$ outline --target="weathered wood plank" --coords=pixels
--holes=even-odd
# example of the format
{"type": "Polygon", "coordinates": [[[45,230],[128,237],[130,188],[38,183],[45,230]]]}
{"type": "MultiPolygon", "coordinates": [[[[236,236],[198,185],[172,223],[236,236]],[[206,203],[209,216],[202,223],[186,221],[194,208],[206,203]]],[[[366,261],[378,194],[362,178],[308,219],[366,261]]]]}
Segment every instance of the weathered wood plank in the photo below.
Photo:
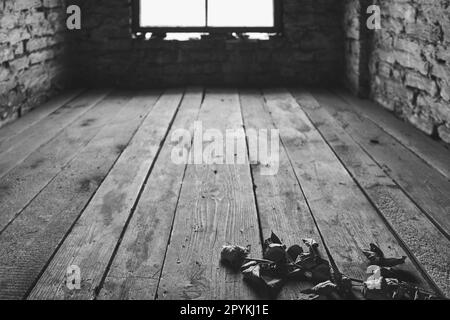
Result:
{"type": "MultiPolygon", "coordinates": [[[[127,228],[99,295],[99,299],[151,300],[155,298],[162,267],[168,243],[186,166],[185,164],[175,164],[172,160],[172,155],[174,144],[171,137],[178,130],[182,129],[189,130],[192,137],[193,129],[193,123],[196,119],[201,105],[203,89],[191,89],[186,93],[179,111],[168,137],[160,153],[131,220],[127,228]]],[[[191,147],[191,139],[181,140],[184,147],[188,152],[191,147]]]]}
{"type": "Polygon", "coordinates": [[[110,123],[102,129],[76,157],[40,192],[20,215],[0,236],[0,298],[23,298],[38,278],[51,257],[57,249],[112,167],[133,136],[139,126],[154,104],[157,97],[152,94],[141,96],[124,107],[110,123]]]}
{"type": "MultiPolygon", "coordinates": [[[[273,230],[283,241],[288,246],[297,244],[303,246],[302,239],[309,238],[315,239],[320,245],[320,251],[325,259],[328,259],[326,252],[308,206],[296,178],[283,145],[280,144],[278,170],[275,175],[265,175],[260,169],[267,170],[271,164],[258,162],[251,165],[252,172],[262,233],[265,240],[269,238],[273,230]]],[[[264,100],[259,91],[246,91],[240,93],[241,103],[246,130],[271,130],[275,128],[269,114],[264,108],[264,100]]],[[[284,287],[278,298],[284,300],[296,299],[301,290],[308,288],[308,284],[293,282],[284,287]]],[[[259,135],[259,142],[263,143],[263,135],[259,135]]],[[[275,173],[276,164],[271,166],[275,173]]],[[[302,248],[307,251],[306,247],[302,248]]]]}
{"type": "Polygon", "coordinates": [[[295,90],[294,94],[299,104],[313,122],[356,181],[387,221],[396,233],[409,249],[416,259],[444,294],[450,297],[450,242],[428,219],[424,214],[407,196],[390,177],[386,175],[380,166],[362,149],[330,114],[308,93],[303,90],[295,90]]]}
{"type": "MultiPolygon", "coordinates": [[[[388,227],[336,156],[290,94],[284,90],[267,90],[265,93],[267,109],[271,114],[276,126],[280,131],[281,137],[319,229],[335,263],[342,273],[357,279],[365,279],[368,262],[362,251],[372,243],[378,244],[387,256],[403,256],[407,255],[388,227]]],[[[429,284],[409,258],[402,267],[415,277],[418,285],[430,290],[429,284]]]]}
{"type": "Polygon", "coordinates": [[[89,110],[106,97],[108,91],[103,90],[101,91],[92,91],[82,95],[63,106],[32,126],[11,138],[2,142],[0,146],[0,179],[13,168],[19,164],[38,148],[52,139],[66,127],[75,120],[89,110]]]}
{"type": "Polygon", "coordinates": [[[22,132],[41,120],[53,112],[72,100],[83,92],[85,90],[79,89],[75,89],[63,93],[52,99],[44,104],[39,106],[35,108],[18,119],[0,128],[0,147],[4,140],[10,139],[14,136],[22,132]]]}
{"type": "Polygon", "coordinates": [[[91,200],[74,227],[53,258],[29,296],[30,299],[94,299],[108,265],[116,247],[151,167],[156,158],[180,104],[184,91],[176,89],[167,91],[162,96],[139,128],[133,138],[91,200]],[[82,270],[81,289],[70,291],[65,284],[67,266],[76,265],[82,270]]]}
{"type": "Polygon", "coordinates": [[[444,147],[443,144],[430,138],[411,125],[397,118],[390,112],[370,101],[357,98],[345,92],[332,90],[336,94],[346,101],[349,107],[360,115],[365,117],[371,120],[382,129],[391,135],[406,147],[412,151],[431,166],[437,170],[450,180],[450,150],[444,147]]]}
{"type": "MultiPolygon", "coordinates": [[[[228,244],[251,245],[253,254],[260,256],[261,250],[258,223],[249,164],[216,164],[190,164],[187,168],[177,209],[171,238],[167,251],[157,295],[158,299],[246,299],[255,298],[254,292],[244,284],[240,275],[229,271],[219,264],[222,245],[228,244]]],[[[219,130],[224,136],[226,129],[242,129],[242,119],[238,96],[235,90],[224,91],[207,91],[199,118],[205,130],[212,129],[219,130]]],[[[205,148],[212,145],[214,138],[203,144],[205,148]]],[[[195,146],[198,141],[193,141],[195,146]]],[[[221,159],[214,157],[216,161],[221,159]]]]}
{"type": "Polygon", "coordinates": [[[71,124],[53,139],[46,144],[35,151],[30,156],[0,179],[0,213],[0,233],[53,178],[58,174],[77,153],[81,149],[91,141],[104,125],[108,124],[111,120],[124,106],[130,99],[131,95],[115,94],[106,98],[71,124]]]}
{"type": "Polygon", "coordinates": [[[351,109],[346,102],[324,90],[311,90],[312,94],[320,103],[341,125],[352,137],[383,169],[387,175],[391,177],[428,216],[441,230],[450,239],[450,181],[388,134],[365,117],[360,116],[351,109]]]}

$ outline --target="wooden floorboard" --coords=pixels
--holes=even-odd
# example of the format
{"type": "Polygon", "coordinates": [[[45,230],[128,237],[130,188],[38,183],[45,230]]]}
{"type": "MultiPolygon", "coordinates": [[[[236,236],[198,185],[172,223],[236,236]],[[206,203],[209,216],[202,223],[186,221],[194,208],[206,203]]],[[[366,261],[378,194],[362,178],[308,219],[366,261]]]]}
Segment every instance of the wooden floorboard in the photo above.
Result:
{"type": "Polygon", "coordinates": [[[386,174],[392,178],[441,230],[450,239],[450,181],[401,144],[395,139],[366,118],[359,115],[350,108],[347,103],[335,95],[323,90],[312,90],[313,95],[319,102],[341,125],[364,150],[382,167],[386,174]]]}
{"type": "MultiPolygon", "coordinates": [[[[407,254],[378,213],[327,144],[292,96],[285,90],[267,90],[265,93],[267,109],[271,114],[277,128],[279,128],[281,137],[319,229],[328,248],[340,272],[357,279],[365,279],[368,262],[362,250],[368,247],[370,243],[376,243],[389,256],[403,256],[407,254]]],[[[430,285],[423,277],[420,270],[408,259],[402,267],[413,275],[419,285],[430,290],[430,285]]]]}
{"type": "Polygon", "coordinates": [[[203,96],[203,89],[193,88],[187,90],[166,142],[163,146],[134,213],[130,221],[100,292],[98,299],[117,299],[150,300],[155,299],[166,251],[170,236],[176,208],[186,167],[184,163],[178,164],[173,162],[172,157],[173,148],[178,138],[177,133],[181,129],[189,130],[191,137],[183,137],[178,146],[182,146],[188,153],[191,147],[193,130],[193,122],[197,119],[203,96]]]}
{"type": "Polygon", "coordinates": [[[319,104],[311,94],[304,90],[293,90],[296,100],[315,125],[335,153],[389,224],[431,278],[445,295],[450,296],[450,242],[416,205],[406,195],[398,186],[368,154],[361,148],[341,126],[339,122],[319,104]]]}
{"type": "MultiPolygon", "coordinates": [[[[320,251],[324,258],[328,260],[326,252],[319,233],[316,227],[310,211],[283,146],[280,141],[278,164],[263,163],[261,157],[252,163],[251,167],[263,239],[269,238],[273,230],[287,246],[296,245],[304,246],[302,239],[315,239],[320,245],[320,251]]],[[[241,102],[244,121],[247,133],[251,130],[270,130],[276,129],[269,114],[264,108],[264,100],[259,91],[247,91],[241,92],[241,102]]],[[[278,296],[279,299],[294,300],[298,298],[300,292],[312,285],[302,282],[293,282],[286,285],[278,296]]],[[[264,138],[268,139],[269,135],[259,134],[259,143],[264,144],[264,138]]],[[[307,248],[302,248],[307,252],[307,248]]]]}
{"type": "Polygon", "coordinates": [[[365,117],[371,120],[382,129],[388,133],[430,165],[450,180],[450,149],[446,148],[442,142],[438,142],[427,136],[422,132],[415,128],[410,124],[397,118],[390,112],[373,102],[355,97],[346,92],[333,90],[333,92],[345,100],[348,104],[356,112],[360,115],[365,117]]]}
{"type": "Polygon", "coordinates": [[[9,139],[3,141],[0,146],[0,178],[3,176],[29,156],[34,151],[53,138],[72,122],[96,105],[107,95],[108,91],[102,90],[88,92],[69,102],[46,117],[36,123],[27,129],[9,139]]]}
{"type": "Polygon", "coordinates": [[[64,169],[67,164],[93,139],[104,126],[109,124],[114,116],[124,107],[128,100],[124,98],[124,94],[118,95],[111,95],[92,108],[71,124],[53,139],[43,146],[32,153],[21,163],[0,179],[0,213],[0,233],[55,176],[64,169]]]}
{"type": "MultiPolygon", "coordinates": [[[[260,259],[262,252],[261,241],[273,231],[288,245],[301,244],[302,238],[313,238],[320,243],[324,258],[329,258],[345,275],[365,280],[368,261],[362,252],[372,242],[380,246],[387,256],[409,256],[402,268],[411,274],[418,286],[450,296],[450,185],[446,149],[436,142],[427,145],[427,138],[386,112],[378,112],[371,103],[321,89],[291,90],[293,96],[285,89],[250,90],[212,89],[191,88],[183,95],[184,89],[171,89],[161,96],[159,91],[121,92],[91,91],[78,96],[64,95],[0,130],[0,180],[0,299],[255,299],[268,298],[249,287],[238,274],[220,264],[220,251],[224,244],[251,245],[251,255],[260,259]],[[181,141],[192,158],[201,156],[202,164],[177,164],[173,162],[174,147],[180,142],[171,138],[182,127],[192,134],[195,119],[201,122],[203,130],[214,129],[225,135],[226,129],[242,129],[249,135],[253,129],[280,129],[279,163],[266,164],[262,159],[247,158],[252,139],[243,140],[244,164],[204,164],[203,153],[219,142],[220,148],[227,143],[207,136],[204,142],[198,134],[181,141]],[[69,291],[65,284],[66,270],[71,264],[81,267],[82,290],[69,291]],[[264,174],[276,166],[276,175],[264,174]]],[[[280,292],[278,299],[295,299],[309,283],[291,283],[280,292]]],[[[234,161],[243,155],[230,154],[234,161]]]]}
{"type": "MultiPolygon", "coordinates": [[[[88,144],[66,167],[62,172],[55,177],[33,200],[21,214],[0,236],[0,298],[23,298],[34,283],[85,207],[109,172],[145,117],[152,108],[158,96],[152,93],[145,97],[138,98],[139,103],[131,100],[129,108],[124,107],[88,144]]],[[[129,96],[124,95],[122,99],[130,101],[129,96]]]]}
{"type": "MultiPolygon", "coordinates": [[[[177,209],[172,233],[157,294],[159,299],[256,299],[255,293],[245,285],[240,274],[229,271],[219,264],[221,248],[227,244],[250,245],[254,256],[261,256],[261,247],[257,213],[255,205],[250,169],[248,164],[190,164],[187,168],[177,209]]],[[[235,90],[208,90],[199,117],[204,130],[215,129],[225,134],[225,129],[242,129],[242,119],[238,95],[235,90]]],[[[203,144],[204,149],[214,144],[213,138],[203,144]]]]}
{"type": "Polygon", "coordinates": [[[79,95],[85,90],[82,89],[74,89],[63,93],[52,99],[46,103],[37,107],[16,120],[0,128],[0,147],[3,141],[10,139],[20,133],[27,129],[64,105],[72,100],[79,95]]]}
{"type": "MultiPolygon", "coordinates": [[[[137,200],[148,173],[158,153],[180,104],[184,91],[180,89],[173,89],[165,92],[148,115],[101,185],[69,235],[56,254],[30,294],[29,299],[80,299],[91,300],[95,297],[109,263],[123,230],[137,200]],[[76,265],[84,272],[80,290],[69,290],[64,284],[66,268],[71,265],[76,265]]],[[[144,97],[141,101],[146,101],[148,97],[144,97]]],[[[129,108],[136,107],[130,104],[129,108]]]]}

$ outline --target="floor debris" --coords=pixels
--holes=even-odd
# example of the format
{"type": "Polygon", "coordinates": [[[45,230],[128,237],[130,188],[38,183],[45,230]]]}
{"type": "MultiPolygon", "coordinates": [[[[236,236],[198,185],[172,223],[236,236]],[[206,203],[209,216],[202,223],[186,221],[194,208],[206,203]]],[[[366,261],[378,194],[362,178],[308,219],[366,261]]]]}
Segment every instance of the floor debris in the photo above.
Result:
{"type": "Polygon", "coordinates": [[[297,300],[315,300],[323,298],[337,300],[354,298],[354,290],[358,288],[362,293],[364,298],[369,299],[425,300],[441,299],[434,294],[421,289],[410,283],[403,280],[405,271],[393,268],[406,262],[406,257],[392,258],[385,257],[383,251],[376,245],[372,243],[369,249],[363,251],[370,264],[367,270],[368,278],[364,280],[350,278],[339,272],[337,268],[321,257],[319,250],[319,244],[313,239],[303,239],[303,244],[308,248],[307,252],[299,245],[294,245],[287,248],[273,231],[270,237],[263,242],[263,259],[248,257],[250,253],[250,247],[244,247],[232,245],[224,246],[221,253],[221,262],[234,270],[240,270],[246,282],[261,295],[275,299],[285,284],[291,281],[303,281],[313,284],[312,288],[301,291],[297,296],[297,300]]]}

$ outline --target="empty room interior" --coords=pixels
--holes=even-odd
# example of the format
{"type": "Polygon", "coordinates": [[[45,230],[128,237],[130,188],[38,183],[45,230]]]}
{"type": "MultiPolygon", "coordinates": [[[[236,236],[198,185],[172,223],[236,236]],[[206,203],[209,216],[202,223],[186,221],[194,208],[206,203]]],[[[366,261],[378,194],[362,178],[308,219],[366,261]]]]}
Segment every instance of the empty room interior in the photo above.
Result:
{"type": "Polygon", "coordinates": [[[425,300],[450,298],[450,1],[444,0],[89,0],[0,0],[0,299],[5,300],[268,300],[313,300],[356,299],[425,300]]]}

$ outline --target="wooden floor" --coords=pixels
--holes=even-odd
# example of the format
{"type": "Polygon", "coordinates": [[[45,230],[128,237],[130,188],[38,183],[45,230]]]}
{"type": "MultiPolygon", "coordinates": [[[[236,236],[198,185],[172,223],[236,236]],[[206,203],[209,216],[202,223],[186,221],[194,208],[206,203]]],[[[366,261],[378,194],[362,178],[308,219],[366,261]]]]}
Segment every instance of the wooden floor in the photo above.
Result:
{"type": "MultiPolygon", "coordinates": [[[[231,273],[219,264],[220,248],[226,244],[252,245],[252,256],[261,257],[261,241],[275,231],[288,245],[300,243],[302,238],[313,238],[320,242],[322,254],[348,276],[363,279],[368,262],[362,251],[372,242],[377,244],[390,256],[409,256],[403,267],[420,287],[450,297],[450,149],[427,137],[370,102],[357,99],[345,93],[318,89],[283,89],[252,90],[181,88],[161,91],[124,92],[103,90],[68,92],[0,130],[0,299],[264,299],[244,284],[240,275],[231,273]],[[176,130],[184,128],[192,132],[194,121],[201,121],[205,129],[280,129],[280,159],[278,175],[261,175],[262,164],[180,165],[171,161],[174,144],[170,139],[176,130]],[[80,290],[69,290],[66,285],[66,273],[69,266],[79,266],[82,281],[80,290]]],[[[287,286],[280,294],[279,299],[294,299],[306,284],[299,283],[287,286]]],[[[192,141],[185,141],[186,147],[191,148],[192,141]]]]}

